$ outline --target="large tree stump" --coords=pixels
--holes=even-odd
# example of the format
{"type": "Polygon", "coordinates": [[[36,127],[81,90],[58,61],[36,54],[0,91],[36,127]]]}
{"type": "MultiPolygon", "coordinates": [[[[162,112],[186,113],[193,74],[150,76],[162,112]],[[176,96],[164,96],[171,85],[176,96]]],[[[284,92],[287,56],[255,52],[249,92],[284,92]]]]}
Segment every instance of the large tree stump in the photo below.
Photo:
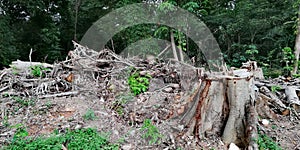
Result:
{"type": "Polygon", "coordinates": [[[234,71],[232,75],[207,75],[207,77],[202,77],[198,86],[198,87],[188,99],[189,102],[186,106],[186,112],[184,112],[182,116],[174,118],[176,121],[177,128],[182,127],[190,129],[185,133],[192,134],[199,139],[211,134],[216,134],[222,137],[222,141],[226,144],[234,143],[240,147],[246,148],[250,143],[254,142],[248,139],[256,139],[256,134],[251,132],[256,132],[256,115],[254,103],[255,99],[254,80],[253,72],[249,72],[246,68],[238,71],[234,71]],[[247,112],[246,110],[251,110],[251,112],[247,112]]]}

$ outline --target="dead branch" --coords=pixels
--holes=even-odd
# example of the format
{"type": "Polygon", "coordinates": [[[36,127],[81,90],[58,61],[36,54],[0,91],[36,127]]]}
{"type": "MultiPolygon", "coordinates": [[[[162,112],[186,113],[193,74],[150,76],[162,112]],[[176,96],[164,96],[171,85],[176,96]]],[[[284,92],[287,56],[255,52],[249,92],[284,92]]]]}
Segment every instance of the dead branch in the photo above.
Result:
{"type": "Polygon", "coordinates": [[[56,97],[69,96],[74,96],[79,94],[81,92],[77,91],[72,91],[68,92],[54,94],[42,95],[41,95],[37,97],[41,99],[46,98],[56,97]]]}

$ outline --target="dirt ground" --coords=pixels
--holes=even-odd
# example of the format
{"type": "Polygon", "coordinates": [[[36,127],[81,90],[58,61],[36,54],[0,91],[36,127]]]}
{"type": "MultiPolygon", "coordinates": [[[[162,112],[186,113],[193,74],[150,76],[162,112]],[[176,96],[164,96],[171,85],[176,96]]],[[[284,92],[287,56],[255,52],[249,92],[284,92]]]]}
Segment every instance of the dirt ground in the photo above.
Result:
{"type": "MultiPolygon", "coordinates": [[[[123,113],[119,113],[109,106],[107,101],[104,101],[95,94],[91,93],[85,93],[75,97],[66,97],[36,100],[34,106],[23,106],[14,100],[7,98],[1,98],[2,112],[8,113],[8,118],[7,122],[11,125],[15,125],[20,123],[26,126],[30,136],[45,135],[52,133],[57,128],[59,132],[63,132],[68,129],[89,128],[96,128],[101,132],[110,133],[110,141],[114,143],[120,143],[122,149],[195,149],[227,149],[220,139],[219,135],[207,137],[198,142],[191,136],[177,138],[170,127],[170,123],[163,112],[156,112],[164,108],[159,109],[148,106],[151,97],[151,93],[146,93],[150,98],[145,98],[145,100],[138,102],[141,98],[133,97],[124,107],[123,113]],[[159,144],[149,144],[149,139],[142,138],[143,132],[141,129],[142,121],[146,118],[150,118],[163,136],[159,144]],[[88,110],[93,110],[95,114],[95,120],[84,120],[84,116],[88,110]],[[134,119],[130,114],[132,108],[141,111],[135,114],[141,116],[135,116],[134,122],[130,122],[134,119]]],[[[284,149],[296,150],[300,149],[300,120],[295,120],[291,121],[289,116],[279,116],[278,120],[270,120],[270,124],[267,126],[260,125],[264,132],[276,142],[284,149]]],[[[12,138],[15,129],[5,127],[4,122],[2,117],[0,129],[0,145],[7,144],[10,138],[12,138]]],[[[154,100],[157,106],[160,103],[154,100]]],[[[161,104],[167,106],[164,101],[161,104]]]]}

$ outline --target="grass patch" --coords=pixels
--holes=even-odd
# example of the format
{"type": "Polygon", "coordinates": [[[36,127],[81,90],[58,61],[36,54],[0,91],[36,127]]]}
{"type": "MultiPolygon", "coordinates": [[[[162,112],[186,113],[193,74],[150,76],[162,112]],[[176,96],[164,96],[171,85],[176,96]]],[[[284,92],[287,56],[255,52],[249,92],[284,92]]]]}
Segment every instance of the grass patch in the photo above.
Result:
{"type": "Polygon", "coordinates": [[[87,149],[102,150],[118,150],[119,148],[118,144],[113,144],[109,143],[108,139],[108,135],[104,135],[97,132],[96,129],[92,129],[90,128],[86,129],[82,129],[71,131],[69,131],[64,134],[60,134],[54,133],[49,137],[44,137],[30,138],[28,137],[28,133],[24,127],[20,127],[15,134],[11,143],[3,149],[11,150],[26,149],[42,149],[61,150],[63,145],[69,150],[87,149]]]}

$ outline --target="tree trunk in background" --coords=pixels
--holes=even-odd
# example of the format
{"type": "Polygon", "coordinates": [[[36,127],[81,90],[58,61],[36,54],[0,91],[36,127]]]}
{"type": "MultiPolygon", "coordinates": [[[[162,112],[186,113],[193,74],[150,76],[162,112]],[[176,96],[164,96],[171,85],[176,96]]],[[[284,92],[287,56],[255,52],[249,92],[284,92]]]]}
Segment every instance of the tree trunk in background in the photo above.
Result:
{"type": "Polygon", "coordinates": [[[300,18],[300,5],[299,8],[298,12],[297,27],[297,32],[295,44],[295,49],[294,53],[295,55],[295,59],[294,68],[292,74],[296,74],[298,69],[298,65],[300,50],[300,22],[299,24],[300,18]]]}
{"type": "Polygon", "coordinates": [[[179,61],[176,49],[176,47],[174,38],[174,34],[172,30],[170,34],[171,38],[171,44],[174,58],[176,61],[179,61]]]}

